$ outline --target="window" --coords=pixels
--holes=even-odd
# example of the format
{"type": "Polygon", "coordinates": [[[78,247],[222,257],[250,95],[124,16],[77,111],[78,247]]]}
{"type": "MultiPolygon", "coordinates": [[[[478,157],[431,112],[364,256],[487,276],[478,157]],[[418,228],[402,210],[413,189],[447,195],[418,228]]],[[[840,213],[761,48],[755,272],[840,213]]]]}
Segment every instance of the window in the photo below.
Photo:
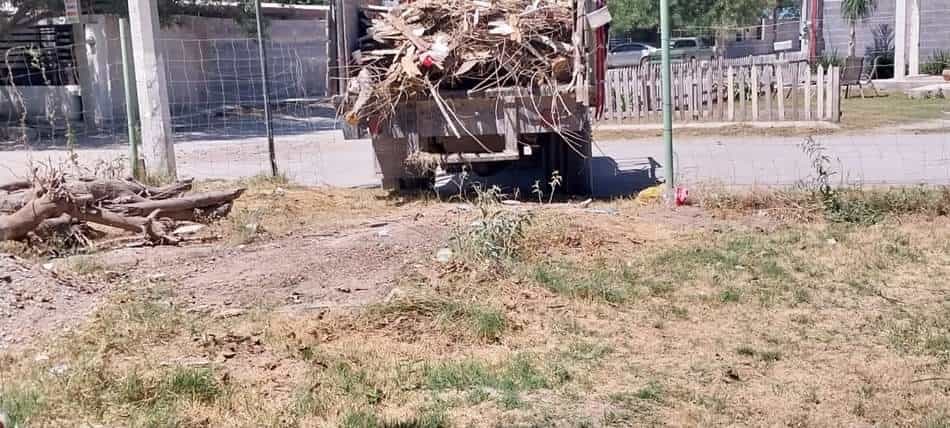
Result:
{"type": "Polygon", "coordinates": [[[633,43],[631,44],[625,44],[616,47],[611,51],[615,53],[626,52],[642,51],[647,47],[641,44],[633,43]]]}
{"type": "Polygon", "coordinates": [[[698,46],[695,40],[687,39],[683,40],[675,40],[673,44],[672,48],[676,49],[685,48],[694,48],[698,46]]]}

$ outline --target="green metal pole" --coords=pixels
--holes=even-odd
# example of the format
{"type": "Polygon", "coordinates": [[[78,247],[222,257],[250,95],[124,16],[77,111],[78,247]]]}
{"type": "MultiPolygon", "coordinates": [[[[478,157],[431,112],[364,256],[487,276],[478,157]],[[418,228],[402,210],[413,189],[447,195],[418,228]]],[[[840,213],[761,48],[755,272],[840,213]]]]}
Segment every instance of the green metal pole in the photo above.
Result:
{"type": "Polygon", "coordinates": [[[259,46],[259,57],[262,76],[262,86],[264,109],[265,128],[267,140],[272,176],[278,177],[278,170],[276,160],[274,140],[272,124],[272,117],[270,108],[269,87],[269,73],[268,64],[266,58],[266,48],[264,40],[262,18],[261,4],[260,0],[254,0],[255,12],[255,18],[257,34],[257,39],[259,46]]]}
{"type": "Polygon", "coordinates": [[[124,18],[120,18],[119,22],[121,54],[122,58],[124,88],[125,92],[127,123],[129,136],[131,169],[133,177],[140,178],[138,146],[138,107],[137,92],[135,86],[134,71],[132,60],[130,32],[128,19],[124,18]]]}
{"type": "Polygon", "coordinates": [[[665,156],[666,166],[665,181],[668,200],[672,201],[675,185],[674,157],[673,152],[673,129],[672,125],[673,111],[671,88],[671,76],[670,43],[671,35],[670,0],[660,0],[661,45],[662,55],[661,72],[663,107],[663,138],[666,151],[665,156]]]}

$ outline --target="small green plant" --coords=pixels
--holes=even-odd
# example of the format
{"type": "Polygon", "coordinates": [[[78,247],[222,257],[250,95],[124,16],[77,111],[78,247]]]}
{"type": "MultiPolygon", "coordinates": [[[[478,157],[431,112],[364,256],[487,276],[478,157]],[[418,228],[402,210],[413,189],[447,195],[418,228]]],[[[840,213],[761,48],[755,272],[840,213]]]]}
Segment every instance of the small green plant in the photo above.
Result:
{"type": "Polygon", "coordinates": [[[839,53],[837,49],[832,50],[824,52],[821,56],[817,58],[815,66],[821,65],[825,69],[832,67],[838,67],[843,66],[844,62],[843,57],[839,53]]]}
{"type": "Polygon", "coordinates": [[[528,214],[507,210],[500,205],[501,192],[499,188],[493,187],[486,189],[476,188],[476,196],[475,204],[478,210],[478,218],[466,227],[461,227],[456,231],[454,239],[458,252],[466,257],[466,259],[477,264],[490,265],[500,269],[507,262],[513,261],[517,256],[526,228],[531,223],[531,218],[528,214]]]}
{"type": "Polygon", "coordinates": [[[249,210],[247,209],[241,209],[231,214],[230,218],[231,230],[231,236],[230,241],[236,245],[244,245],[252,243],[258,239],[265,231],[262,223],[264,216],[264,210],[260,209],[249,210]]]}
{"type": "Polygon", "coordinates": [[[635,397],[641,400],[652,401],[658,402],[662,400],[663,394],[663,390],[662,385],[655,381],[651,381],[645,386],[636,392],[635,397]]]}
{"type": "Polygon", "coordinates": [[[32,416],[41,410],[43,406],[43,401],[42,397],[38,391],[30,389],[0,388],[0,421],[6,427],[16,428],[25,426],[32,416]],[[3,420],[4,416],[7,420],[3,420]]]}
{"type": "Polygon", "coordinates": [[[810,181],[802,182],[802,187],[811,192],[820,202],[829,221],[843,223],[850,223],[868,225],[880,222],[884,215],[864,198],[845,198],[842,194],[832,183],[832,179],[837,173],[831,166],[832,162],[831,158],[826,152],[824,147],[809,136],[802,145],[802,150],[810,159],[814,174],[810,181]]]}
{"type": "Polygon", "coordinates": [[[720,292],[719,298],[722,303],[734,303],[739,302],[741,295],[741,291],[735,288],[729,288],[720,292]]]}
{"type": "Polygon", "coordinates": [[[941,75],[944,70],[950,68],[950,51],[944,50],[936,50],[931,55],[926,62],[921,65],[921,72],[931,75],[941,75]]]}
{"type": "Polygon", "coordinates": [[[202,402],[211,402],[222,393],[220,387],[211,370],[179,367],[171,372],[168,377],[164,386],[165,391],[170,394],[176,396],[189,398],[195,401],[202,402]]]}

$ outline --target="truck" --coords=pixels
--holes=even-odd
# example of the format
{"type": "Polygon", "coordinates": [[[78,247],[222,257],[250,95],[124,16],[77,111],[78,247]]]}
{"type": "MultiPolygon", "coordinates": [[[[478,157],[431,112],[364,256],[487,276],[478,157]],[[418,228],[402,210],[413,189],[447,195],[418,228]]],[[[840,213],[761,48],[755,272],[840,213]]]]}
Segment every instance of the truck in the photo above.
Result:
{"type": "MultiPolygon", "coordinates": [[[[579,55],[573,62],[580,80],[570,86],[542,87],[510,86],[475,92],[468,90],[443,90],[439,101],[428,95],[399,101],[386,121],[376,126],[343,126],[346,140],[370,138],[384,189],[405,190],[434,185],[438,191],[464,191],[466,185],[499,186],[506,193],[528,195],[541,184],[546,188],[552,177],[557,177],[559,184],[551,189],[575,196],[591,193],[591,118],[602,108],[605,98],[602,81],[606,73],[606,52],[607,32],[603,16],[606,12],[605,0],[571,0],[576,24],[571,39],[579,55]],[[459,123],[451,123],[443,112],[449,106],[459,123]],[[435,162],[417,162],[421,157],[435,162]],[[560,100],[551,102],[556,94],[560,100]]],[[[348,83],[359,73],[353,57],[359,55],[360,40],[367,37],[366,11],[392,8],[393,4],[383,5],[350,0],[331,0],[328,19],[330,91],[338,105],[354,95],[348,89],[348,83]]]]}

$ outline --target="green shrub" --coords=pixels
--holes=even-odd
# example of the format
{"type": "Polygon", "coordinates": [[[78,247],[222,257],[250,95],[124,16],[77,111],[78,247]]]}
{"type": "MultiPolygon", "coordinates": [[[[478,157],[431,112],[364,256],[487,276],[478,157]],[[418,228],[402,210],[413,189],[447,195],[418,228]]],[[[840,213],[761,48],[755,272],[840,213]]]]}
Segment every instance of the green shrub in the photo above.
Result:
{"type": "Polygon", "coordinates": [[[941,75],[944,69],[950,68],[950,51],[938,50],[933,52],[929,58],[921,67],[921,72],[925,74],[934,75],[941,75]]]}

